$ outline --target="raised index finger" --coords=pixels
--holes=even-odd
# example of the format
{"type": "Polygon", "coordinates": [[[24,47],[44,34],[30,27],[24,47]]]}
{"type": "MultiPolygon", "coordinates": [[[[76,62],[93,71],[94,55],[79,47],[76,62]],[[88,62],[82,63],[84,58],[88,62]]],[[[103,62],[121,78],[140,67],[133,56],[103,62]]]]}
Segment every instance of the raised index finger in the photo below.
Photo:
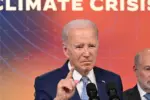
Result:
{"type": "Polygon", "coordinates": [[[66,78],[68,79],[73,77],[73,74],[74,68],[72,67],[68,74],[66,78]]]}

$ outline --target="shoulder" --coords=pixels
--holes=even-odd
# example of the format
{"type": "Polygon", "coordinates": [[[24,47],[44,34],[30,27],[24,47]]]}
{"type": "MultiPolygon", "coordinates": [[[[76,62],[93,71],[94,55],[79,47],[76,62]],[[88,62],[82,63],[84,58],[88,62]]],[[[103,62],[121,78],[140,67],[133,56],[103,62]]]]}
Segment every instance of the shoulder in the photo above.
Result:
{"type": "Polygon", "coordinates": [[[64,65],[59,68],[56,69],[45,73],[41,75],[36,77],[35,81],[45,81],[43,82],[48,81],[48,82],[51,81],[51,83],[56,82],[59,80],[64,78],[67,74],[69,70],[68,67],[68,60],[67,60],[64,65]]]}
{"type": "Polygon", "coordinates": [[[117,84],[117,86],[121,87],[121,91],[123,89],[122,85],[122,81],[120,75],[108,70],[107,70],[100,68],[96,67],[94,68],[95,72],[94,70],[95,74],[95,78],[96,77],[98,78],[96,79],[103,80],[106,82],[113,82],[117,84]]]}
{"type": "Polygon", "coordinates": [[[49,87],[56,84],[60,81],[61,78],[62,80],[62,76],[63,76],[60,68],[59,68],[57,69],[56,69],[52,71],[50,71],[41,75],[36,77],[35,80],[35,87],[38,87],[36,88],[41,87],[45,87],[49,86],[49,87]]]}
{"type": "Polygon", "coordinates": [[[118,74],[108,70],[102,68],[96,67],[94,68],[95,72],[96,73],[97,73],[107,77],[120,77],[120,75],[118,75],[118,74]]]}
{"type": "Polygon", "coordinates": [[[123,96],[124,100],[140,100],[141,96],[140,98],[140,94],[137,88],[137,86],[134,86],[134,87],[127,90],[123,92],[123,96]]]}
{"type": "Polygon", "coordinates": [[[62,69],[58,68],[57,69],[47,72],[39,76],[36,76],[40,79],[43,80],[47,80],[52,78],[60,76],[58,75],[61,74],[61,70],[62,69]]]}
{"type": "Polygon", "coordinates": [[[125,96],[129,95],[134,93],[134,91],[138,91],[139,90],[135,89],[137,87],[132,87],[134,88],[130,88],[124,91],[123,94],[125,96]]]}
{"type": "Polygon", "coordinates": [[[133,89],[134,88],[130,88],[124,91],[125,95],[127,93],[132,93],[133,89]]]}

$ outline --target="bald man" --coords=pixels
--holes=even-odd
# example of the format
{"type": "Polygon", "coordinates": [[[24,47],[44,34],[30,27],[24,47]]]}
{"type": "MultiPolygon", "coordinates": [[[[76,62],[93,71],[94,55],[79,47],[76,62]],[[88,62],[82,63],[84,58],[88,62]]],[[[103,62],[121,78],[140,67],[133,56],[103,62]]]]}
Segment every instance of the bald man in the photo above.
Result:
{"type": "MultiPolygon", "coordinates": [[[[109,97],[107,93],[106,86],[107,83],[112,82],[116,84],[116,89],[117,93],[116,93],[121,99],[122,97],[122,84],[120,76],[114,73],[95,66],[99,45],[98,34],[98,30],[95,24],[89,20],[81,19],[77,19],[70,22],[64,26],[62,34],[63,46],[63,51],[68,60],[66,62],[62,67],[55,70],[47,73],[36,78],[35,83],[35,100],[89,100],[86,89],[86,85],[90,83],[93,83],[97,89],[98,93],[97,91],[96,97],[99,96],[101,100],[109,100],[109,97]]],[[[97,100],[99,99],[94,99],[97,100]]]]}
{"type": "Polygon", "coordinates": [[[136,54],[134,64],[135,62],[134,71],[135,73],[137,78],[137,82],[136,86],[135,86],[132,88],[127,90],[123,93],[124,99],[125,100],[150,100],[150,47],[149,49],[145,49],[141,51],[136,54]]]}

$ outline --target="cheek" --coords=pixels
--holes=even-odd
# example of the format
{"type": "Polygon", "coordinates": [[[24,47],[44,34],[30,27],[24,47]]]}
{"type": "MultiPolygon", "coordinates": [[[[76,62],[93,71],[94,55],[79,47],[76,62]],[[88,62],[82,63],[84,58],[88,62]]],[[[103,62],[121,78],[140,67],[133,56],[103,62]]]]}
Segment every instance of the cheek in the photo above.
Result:
{"type": "Polygon", "coordinates": [[[71,52],[70,56],[72,59],[78,61],[76,60],[80,60],[81,56],[81,53],[79,52],[73,51],[75,52],[71,52]]]}
{"type": "Polygon", "coordinates": [[[96,49],[92,52],[93,54],[93,55],[97,56],[98,52],[98,49],[96,49]]]}
{"type": "Polygon", "coordinates": [[[97,52],[93,52],[92,55],[93,60],[96,60],[97,56],[97,52]]]}
{"type": "Polygon", "coordinates": [[[147,79],[148,78],[146,73],[145,72],[141,72],[139,76],[141,77],[139,78],[146,81],[147,79]]]}

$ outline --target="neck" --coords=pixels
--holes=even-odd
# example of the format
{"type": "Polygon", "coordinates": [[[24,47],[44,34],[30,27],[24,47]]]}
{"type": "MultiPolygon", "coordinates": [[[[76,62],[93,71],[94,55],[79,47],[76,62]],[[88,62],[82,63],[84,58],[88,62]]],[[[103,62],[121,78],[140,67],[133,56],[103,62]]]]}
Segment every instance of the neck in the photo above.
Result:
{"type": "Polygon", "coordinates": [[[82,76],[87,76],[90,71],[85,70],[85,71],[80,70],[76,69],[82,76]]]}
{"type": "Polygon", "coordinates": [[[150,89],[146,88],[144,88],[144,90],[146,93],[150,93],[150,89]]]}

